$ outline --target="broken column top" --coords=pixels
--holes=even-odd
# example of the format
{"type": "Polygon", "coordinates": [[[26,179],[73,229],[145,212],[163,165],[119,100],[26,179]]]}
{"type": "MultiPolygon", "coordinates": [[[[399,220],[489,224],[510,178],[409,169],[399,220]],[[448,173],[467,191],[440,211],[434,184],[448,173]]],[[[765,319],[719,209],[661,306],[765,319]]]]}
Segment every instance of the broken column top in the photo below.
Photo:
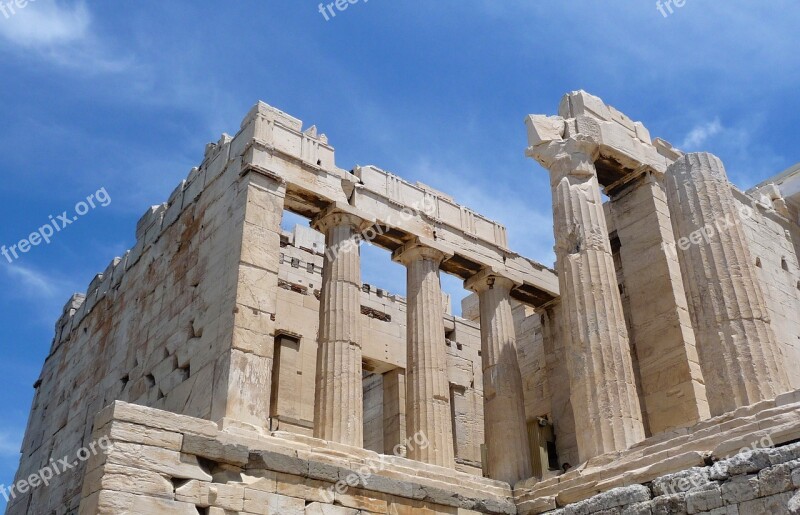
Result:
{"type": "Polygon", "coordinates": [[[564,96],[560,103],[557,116],[531,115],[526,118],[529,141],[528,155],[538,159],[544,148],[552,144],[578,137],[596,144],[599,149],[598,162],[608,170],[609,180],[618,179],[643,167],[648,167],[658,172],[664,173],[669,165],[683,154],[667,142],[659,138],[653,139],[645,126],[640,122],[634,121],[623,113],[605,103],[599,98],[582,91],[575,91],[564,96]]]}

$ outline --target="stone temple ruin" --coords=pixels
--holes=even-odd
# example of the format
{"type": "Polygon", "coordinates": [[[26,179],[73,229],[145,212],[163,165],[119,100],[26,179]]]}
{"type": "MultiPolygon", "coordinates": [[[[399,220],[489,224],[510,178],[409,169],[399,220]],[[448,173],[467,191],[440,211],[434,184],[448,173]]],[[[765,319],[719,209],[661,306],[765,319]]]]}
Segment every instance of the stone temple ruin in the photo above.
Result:
{"type": "Polygon", "coordinates": [[[685,154],[594,96],[577,91],[564,97],[556,116],[528,116],[528,155],[549,170],[553,197],[557,271],[512,252],[503,227],[424,184],[413,184],[373,166],[339,169],[326,135],[263,103],[254,106],[236,135],[207,146],[203,160],[160,206],[150,208],[136,226],[136,246],[93,279],[85,295],[75,295],[66,305],[38,382],[8,514],[394,514],[518,514],[797,513],[800,499],[800,166],[744,193],[729,183],[721,161],[707,153],[685,154]],[[361,282],[358,236],[386,250],[407,269],[407,299],[361,282]],[[23,483],[45,466],[103,439],[111,445],[37,487],[23,483]],[[459,276],[474,293],[463,301],[462,317],[454,316],[440,285],[440,272],[459,276]],[[287,233],[281,227],[284,210],[309,218],[312,224],[287,233]]]}

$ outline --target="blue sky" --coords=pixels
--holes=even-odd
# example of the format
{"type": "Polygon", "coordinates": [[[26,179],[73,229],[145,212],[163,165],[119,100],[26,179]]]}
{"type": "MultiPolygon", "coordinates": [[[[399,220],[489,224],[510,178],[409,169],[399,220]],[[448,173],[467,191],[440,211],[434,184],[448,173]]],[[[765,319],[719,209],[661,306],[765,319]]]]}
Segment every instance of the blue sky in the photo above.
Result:
{"type": "MultiPolygon", "coordinates": [[[[0,13],[0,75],[2,82],[0,157],[0,244],[12,245],[100,188],[106,188],[112,204],[89,212],[45,244],[33,248],[11,264],[0,257],[0,397],[5,415],[0,422],[0,484],[11,482],[35,382],[50,345],[53,324],[70,293],[84,290],[92,277],[133,244],[135,223],[149,205],[161,203],[202,156],[204,145],[224,132],[234,133],[247,110],[260,99],[320,128],[336,148],[339,167],[372,164],[450,193],[458,201],[507,225],[513,249],[552,265],[550,198],[545,171],[523,156],[526,140],[523,119],[527,113],[554,113],[564,92],[585,88],[648,126],[652,133],[688,150],[708,150],[722,157],[734,182],[746,188],[800,161],[797,122],[800,112],[797,22],[800,8],[796,2],[690,1],[665,19],[652,1],[418,0],[362,0],[326,22],[315,1],[141,1],[88,2],[37,0],[8,18],[0,13]]],[[[364,249],[364,280],[403,293],[404,271],[378,249],[364,249]]],[[[446,278],[445,288],[461,298],[460,282],[446,278]]]]}

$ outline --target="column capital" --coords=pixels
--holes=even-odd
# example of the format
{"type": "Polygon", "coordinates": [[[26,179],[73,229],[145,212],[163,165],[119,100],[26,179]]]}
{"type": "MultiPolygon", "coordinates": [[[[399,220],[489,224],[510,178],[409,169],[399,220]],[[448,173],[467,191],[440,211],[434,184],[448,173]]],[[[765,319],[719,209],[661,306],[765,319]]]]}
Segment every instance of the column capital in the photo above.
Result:
{"type": "Polygon", "coordinates": [[[311,222],[311,227],[325,234],[329,228],[344,225],[348,225],[354,228],[355,231],[360,232],[375,224],[375,218],[343,202],[335,201],[318,214],[311,222]]]}
{"type": "Polygon", "coordinates": [[[448,248],[433,240],[422,237],[417,237],[394,251],[392,257],[393,261],[406,265],[410,262],[420,259],[427,259],[440,263],[454,256],[454,252],[448,248]]]}
{"type": "Polygon", "coordinates": [[[542,142],[529,148],[527,154],[535,159],[544,167],[550,171],[553,181],[565,176],[588,177],[596,175],[595,162],[599,156],[600,150],[600,144],[592,138],[580,134],[571,138],[560,140],[542,142]]]}
{"type": "Polygon", "coordinates": [[[523,285],[523,280],[507,272],[500,272],[491,267],[487,267],[464,281],[464,288],[477,293],[497,287],[506,289],[510,292],[514,288],[523,285]]]}

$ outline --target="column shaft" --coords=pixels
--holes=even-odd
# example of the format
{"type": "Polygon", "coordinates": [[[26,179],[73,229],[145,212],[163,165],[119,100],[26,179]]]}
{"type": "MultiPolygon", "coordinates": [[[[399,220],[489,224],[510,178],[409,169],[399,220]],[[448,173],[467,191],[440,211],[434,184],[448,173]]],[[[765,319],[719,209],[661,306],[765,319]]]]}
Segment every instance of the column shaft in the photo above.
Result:
{"type": "Polygon", "coordinates": [[[644,438],[641,410],[635,384],[628,337],[595,166],[596,146],[591,142],[579,138],[550,144],[544,151],[544,158],[549,165],[552,186],[557,263],[565,324],[569,375],[580,457],[582,461],[601,454],[625,449],[644,438]]]}
{"type": "Polygon", "coordinates": [[[314,419],[314,437],[358,447],[363,447],[363,406],[361,328],[361,292],[360,249],[354,237],[361,222],[359,218],[332,209],[316,220],[315,224],[326,236],[326,251],[323,268],[323,279],[320,301],[320,313],[316,381],[316,395],[314,419]]]}
{"type": "Polygon", "coordinates": [[[723,164],[717,157],[707,153],[684,155],[670,167],[667,174],[668,199],[677,245],[677,251],[685,283],[712,415],[717,415],[776,396],[789,389],[787,378],[751,253],[741,223],[741,215],[747,215],[749,207],[744,206],[741,213],[732,193],[723,164]]]}
{"type": "Polygon", "coordinates": [[[418,434],[425,437],[430,444],[426,447],[415,445],[408,450],[408,458],[435,465],[455,468],[449,385],[447,372],[442,292],[440,282],[439,267],[446,254],[432,248],[413,244],[400,249],[394,257],[407,266],[407,411],[407,436],[412,437],[418,434]]]}
{"type": "Polygon", "coordinates": [[[510,299],[513,282],[506,278],[482,273],[467,282],[466,287],[479,293],[483,382],[484,392],[484,430],[488,461],[486,467],[490,478],[504,481],[512,485],[521,480],[532,476],[529,442],[527,432],[522,380],[517,353],[516,334],[510,299]]]}

